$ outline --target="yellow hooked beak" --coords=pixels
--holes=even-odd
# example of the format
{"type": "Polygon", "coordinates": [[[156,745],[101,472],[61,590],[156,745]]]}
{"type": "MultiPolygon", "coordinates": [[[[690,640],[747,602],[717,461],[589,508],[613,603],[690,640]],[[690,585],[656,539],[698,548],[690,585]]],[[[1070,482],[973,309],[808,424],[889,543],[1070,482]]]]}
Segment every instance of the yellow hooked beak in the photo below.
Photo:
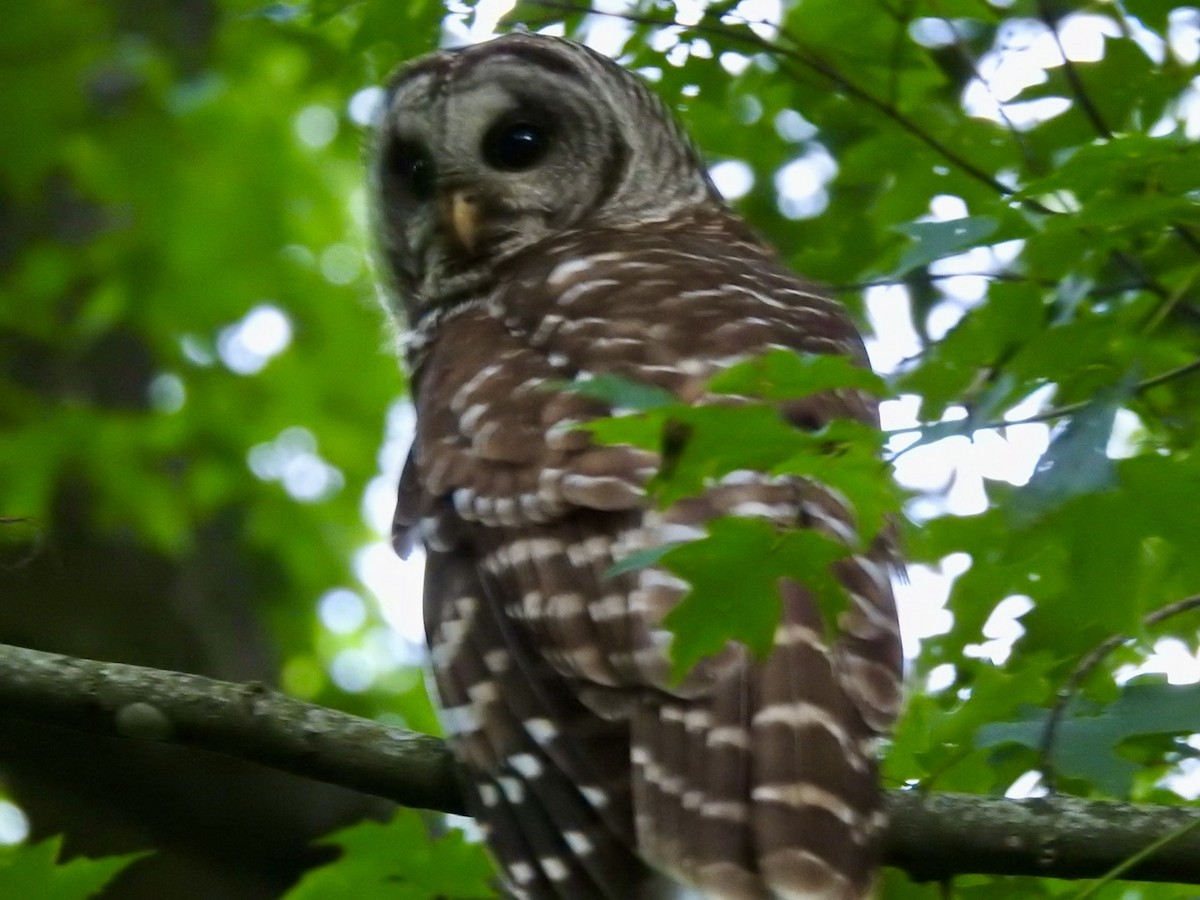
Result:
{"type": "Polygon", "coordinates": [[[458,244],[469,254],[475,251],[479,236],[481,213],[478,202],[471,193],[464,191],[454,191],[450,195],[443,209],[443,215],[445,222],[458,244]]]}

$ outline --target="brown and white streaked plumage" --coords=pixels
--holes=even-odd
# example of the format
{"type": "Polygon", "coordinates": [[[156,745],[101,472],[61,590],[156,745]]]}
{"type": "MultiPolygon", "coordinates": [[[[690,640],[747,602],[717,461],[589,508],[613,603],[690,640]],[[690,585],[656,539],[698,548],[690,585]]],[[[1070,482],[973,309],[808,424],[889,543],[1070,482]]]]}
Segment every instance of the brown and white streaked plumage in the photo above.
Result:
{"type": "MultiPolygon", "coordinates": [[[[546,388],[552,382],[612,373],[660,386],[691,402],[706,402],[704,384],[717,370],[773,346],[865,359],[860,338],[840,305],[793,275],[722,203],[687,137],[644,84],[577,43],[516,33],[472,48],[435,53],[404,68],[390,86],[373,168],[378,232],[397,313],[410,329],[406,350],[418,420],[416,439],[402,479],[395,523],[398,547],[420,542],[428,552],[424,613],[444,722],[469,783],[469,801],[514,897],[579,900],[669,896],[669,880],[710,898],[848,900],[869,895],[880,836],[873,742],[898,709],[900,652],[886,556],[882,548],[845,560],[838,573],[853,600],[830,647],[815,603],[801,584],[782,582],[783,614],[770,658],[757,664],[736,644],[699,666],[679,687],[669,683],[664,618],[687,586],[658,568],[607,577],[612,563],[643,547],[701,534],[704,522],[718,515],[748,515],[844,536],[851,516],[834,494],[808,482],[739,472],[663,512],[648,505],[643,487],[658,461],[645,451],[594,445],[574,424],[611,412],[595,400],[546,388]]],[[[813,428],[839,415],[877,421],[870,398],[840,392],[788,405],[782,412],[798,427],[813,428]]]]}

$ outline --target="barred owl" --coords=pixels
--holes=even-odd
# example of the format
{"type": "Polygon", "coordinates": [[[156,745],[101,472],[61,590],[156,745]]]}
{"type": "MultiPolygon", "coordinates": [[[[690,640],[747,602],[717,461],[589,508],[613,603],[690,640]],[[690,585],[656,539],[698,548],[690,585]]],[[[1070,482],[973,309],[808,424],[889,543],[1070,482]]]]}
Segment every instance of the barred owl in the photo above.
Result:
{"type": "MultiPolygon", "coordinates": [[[[514,897],[624,900],[656,896],[846,900],[870,895],[881,833],[874,742],[895,716],[898,700],[899,642],[886,553],[878,547],[843,559],[836,571],[851,600],[830,643],[815,601],[802,584],[781,580],[782,616],[769,657],[759,661],[733,641],[678,684],[669,677],[670,634],[661,624],[688,586],[659,567],[612,574],[613,563],[642,548],[699,535],[714,516],[744,515],[844,536],[850,513],[836,494],[810,482],[741,472],[712,483],[705,494],[659,510],[646,497],[657,456],[627,446],[597,446],[577,424],[612,412],[599,401],[552,386],[606,372],[658,386],[691,403],[707,403],[706,381],[725,366],[771,348],[847,355],[865,364],[862,342],[840,304],[794,276],[722,202],[693,146],[660,101],[637,79],[582,45],[537,35],[512,34],[477,46],[434,53],[402,68],[387,92],[372,171],[378,240],[397,315],[407,326],[405,350],[417,416],[416,437],[401,479],[395,529],[398,550],[421,544],[427,552],[424,615],[444,725],[467,782],[468,804],[499,864],[505,892],[514,897]]],[[[877,421],[872,399],[841,390],[780,407],[795,427],[812,429],[837,416],[877,421]]]]}

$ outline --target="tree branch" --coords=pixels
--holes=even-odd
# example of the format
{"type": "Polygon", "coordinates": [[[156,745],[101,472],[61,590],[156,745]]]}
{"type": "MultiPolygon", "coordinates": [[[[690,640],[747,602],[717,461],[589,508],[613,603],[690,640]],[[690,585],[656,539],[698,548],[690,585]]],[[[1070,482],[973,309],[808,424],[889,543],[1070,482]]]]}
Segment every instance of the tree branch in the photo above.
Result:
{"type": "MultiPolygon", "coordinates": [[[[234,684],[196,676],[116,663],[98,662],[0,644],[0,720],[20,720],[120,738],[160,741],[221,754],[384,797],[407,806],[462,814],[464,807],[452,760],[442,741],[283,696],[260,684],[234,684]]],[[[892,790],[886,798],[890,819],[885,860],[921,880],[942,880],[963,873],[1021,874],[1065,878],[1098,877],[1171,834],[1179,834],[1132,867],[1123,878],[1200,884],[1200,809],[1091,801],[1061,796],[1018,801],[991,797],[892,790]]]]}
{"type": "Polygon", "coordinates": [[[159,741],[221,754],[390,799],[402,805],[458,813],[465,812],[451,756],[442,740],[293,699],[257,683],[235,684],[198,676],[110,662],[100,662],[0,644],[0,719],[13,718],[106,736],[159,741]]]}

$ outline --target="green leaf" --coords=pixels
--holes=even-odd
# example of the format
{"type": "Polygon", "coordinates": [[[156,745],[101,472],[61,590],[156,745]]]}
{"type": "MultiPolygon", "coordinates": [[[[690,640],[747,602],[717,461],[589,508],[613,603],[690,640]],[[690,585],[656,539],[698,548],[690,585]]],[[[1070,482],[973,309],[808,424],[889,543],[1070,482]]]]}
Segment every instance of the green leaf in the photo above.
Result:
{"type": "Polygon", "coordinates": [[[671,549],[661,560],[663,566],[690,583],[692,590],[664,619],[664,626],[676,635],[671,647],[672,677],[680,680],[700,658],[720,652],[729,640],[741,641],[760,659],[770,651],[781,614],[779,580],[787,578],[806,586],[819,606],[830,635],[838,614],[848,604],[844,590],[830,570],[830,564],[848,555],[848,547],[808,528],[782,531],[766,521],[727,516],[708,523],[709,536],[671,549]]]}
{"type": "Polygon", "coordinates": [[[51,837],[39,843],[0,849],[0,897],[20,898],[24,900],[82,900],[95,896],[109,884],[116,876],[133,863],[149,855],[149,851],[94,859],[78,857],[59,864],[62,837],[51,837]]]}
{"type": "Polygon", "coordinates": [[[747,396],[765,400],[787,401],[834,389],[857,389],[882,397],[888,393],[886,384],[881,377],[843,356],[826,354],[803,354],[784,349],[776,349],[733,366],[713,377],[707,385],[712,392],[747,396]]]}
{"type": "Polygon", "coordinates": [[[1159,32],[1160,36],[1166,37],[1169,14],[1180,7],[1178,0],[1125,0],[1124,7],[1130,13],[1140,19],[1146,26],[1159,32]]]}
{"type": "Polygon", "coordinates": [[[1127,193],[1158,193],[1179,197],[1200,187],[1200,146],[1179,135],[1152,137],[1144,134],[1130,133],[1078,147],[1056,166],[1052,174],[1031,183],[1020,192],[1022,196],[1039,197],[1061,190],[1071,190],[1084,202],[1098,194],[1127,193]]]}
{"type": "Polygon", "coordinates": [[[603,402],[614,409],[644,411],[669,406],[676,402],[674,396],[664,389],[617,375],[605,373],[587,379],[568,382],[554,382],[546,386],[550,389],[556,389],[578,394],[603,402]]]}
{"type": "MultiPolygon", "coordinates": [[[[638,386],[619,378],[605,379],[594,396],[609,403],[646,401],[643,414],[594,420],[584,425],[601,443],[626,444],[657,452],[662,460],[661,470],[650,483],[651,490],[663,506],[699,494],[724,475],[743,470],[803,476],[833,488],[846,497],[857,516],[862,542],[868,541],[881,529],[885,516],[897,509],[900,497],[880,457],[882,436],[878,429],[850,420],[837,420],[814,432],[790,425],[775,405],[825,391],[851,389],[883,394],[886,389],[881,378],[840,356],[802,355],[789,350],[776,350],[739,364],[713,377],[708,386],[713,391],[769,401],[731,406],[693,406],[679,402],[661,403],[664,393],[654,389],[645,397],[627,395],[638,386]]],[[[631,563],[622,565],[622,570],[646,563],[631,563]]],[[[587,392],[592,381],[580,386],[587,392]]]]}
{"type": "Polygon", "coordinates": [[[460,830],[447,830],[441,837],[431,838],[419,814],[413,810],[399,809],[389,823],[366,821],[335,832],[321,842],[340,847],[343,852],[338,860],[308,872],[294,888],[285,895],[285,900],[357,900],[364,897],[384,896],[415,900],[441,900],[448,897],[464,900],[497,897],[491,885],[493,867],[482,845],[467,842],[460,830]]]}
{"type": "Polygon", "coordinates": [[[679,546],[679,541],[646,548],[631,554],[609,567],[605,574],[606,577],[611,577],[651,566],[659,562],[662,557],[679,546]]]}
{"type": "Polygon", "coordinates": [[[770,472],[777,475],[796,475],[830,488],[848,503],[854,516],[859,548],[868,545],[882,529],[888,518],[898,513],[903,495],[892,476],[890,466],[881,459],[882,434],[871,426],[853,420],[837,420],[821,430],[805,436],[811,440],[803,451],[773,466],[770,472]]]}
{"type": "Polygon", "coordinates": [[[892,277],[898,277],[942,258],[979,245],[996,233],[999,227],[999,221],[991,216],[974,216],[954,220],[937,222],[914,222],[897,226],[897,230],[908,236],[913,242],[892,271],[892,277]]]}
{"type": "MultiPolygon", "coordinates": [[[[1187,735],[1196,730],[1196,713],[1200,706],[1200,684],[1174,685],[1147,679],[1127,683],[1117,701],[1098,711],[1081,702],[1073,703],[1059,725],[1053,749],[1055,768],[1064,775],[1081,779],[1114,797],[1127,797],[1139,765],[1119,753],[1122,741],[1145,735],[1187,735]]],[[[981,747],[993,747],[1012,742],[1037,749],[1042,741],[1048,714],[1047,710],[1037,710],[1018,721],[992,723],[980,729],[977,740],[981,747]]]]}
{"type": "Polygon", "coordinates": [[[1115,484],[1115,462],[1107,456],[1107,448],[1117,412],[1133,393],[1137,380],[1131,373],[1120,383],[1105,391],[1086,407],[1072,417],[1066,426],[1051,442],[1029,482],[1015,493],[1010,508],[1011,520],[1019,524],[1028,523],[1038,516],[1060,507],[1071,497],[1106,490],[1115,484]]]}

